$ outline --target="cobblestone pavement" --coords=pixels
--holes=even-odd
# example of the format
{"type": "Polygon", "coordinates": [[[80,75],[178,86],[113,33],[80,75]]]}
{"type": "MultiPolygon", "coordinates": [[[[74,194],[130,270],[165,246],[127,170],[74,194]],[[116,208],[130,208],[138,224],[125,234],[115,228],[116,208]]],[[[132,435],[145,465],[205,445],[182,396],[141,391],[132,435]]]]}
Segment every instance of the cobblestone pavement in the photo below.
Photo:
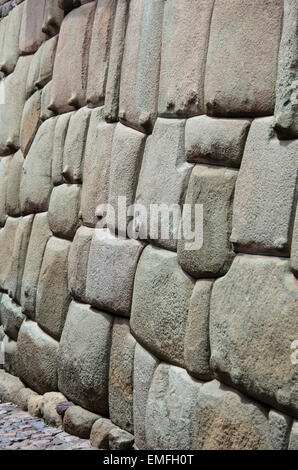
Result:
{"type": "Polygon", "coordinates": [[[41,419],[32,417],[30,415],[11,403],[0,404],[0,450],[94,450],[90,445],[89,440],[83,440],[65,433],[60,429],[47,426],[41,419]]]}

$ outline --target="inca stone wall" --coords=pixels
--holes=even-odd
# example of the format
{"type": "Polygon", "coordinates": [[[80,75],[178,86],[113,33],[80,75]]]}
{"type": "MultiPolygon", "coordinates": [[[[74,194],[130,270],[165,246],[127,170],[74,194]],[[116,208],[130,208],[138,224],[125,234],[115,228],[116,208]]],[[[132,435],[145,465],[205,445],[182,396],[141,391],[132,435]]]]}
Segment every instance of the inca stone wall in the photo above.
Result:
{"type": "Polygon", "coordinates": [[[140,449],[298,449],[298,239],[297,192],[298,121],[298,17],[298,0],[0,0],[0,156],[0,330],[4,370],[0,370],[0,400],[14,401],[52,425],[63,425],[66,432],[90,439],[93,446],[104,449],[129,449],[133,444],[140,449]],[[108,228],[97,228],[104,215],[98,208],[107,203],[116,209],[119,196],[148,209],[151,204],[179,205],[183,209],[181,227],[189,222],[185,207],[203,204],[203,244],[189,251],[187,236],[177,239],[175,223],[170,226],[170,238],[150,236],[156,221],[142,222],[143,240],[114,236],[108,228]]]}

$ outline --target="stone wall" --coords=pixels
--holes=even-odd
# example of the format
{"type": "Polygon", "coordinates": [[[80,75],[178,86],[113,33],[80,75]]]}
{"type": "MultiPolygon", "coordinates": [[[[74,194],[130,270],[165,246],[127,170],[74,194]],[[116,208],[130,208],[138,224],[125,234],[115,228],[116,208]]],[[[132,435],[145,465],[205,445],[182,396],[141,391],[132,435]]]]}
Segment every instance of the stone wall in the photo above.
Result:
{"type": "MultiPolygon", "coordinates": [[[[296,0],[0,0],[0,63],[1,85],[0,132],[0,320],[5,372],[0,370],[0,399],[13,399],[51,424],[61,425],[63,412],[65,430],[89,438],[95,447],[117,449],[135,446],[140,449],[298,449],[298,258],[297,177],[298,139],[298,107],[295,103],[295,82],[298,78],[298,8],[296,0]],[[188,250],[185,236],[177,241],[173,225],[170,239],[151,236],[149,223],[142,240],[119,237],[98,226],[103,214],[97,209],[101,203],[116,207],[118,197],[126,197],[128,204],[188,204],[203,204],[204,240],[200,249],[188,250]]],[[[183,209],[181,226],[188,221],[183,209]]]]}

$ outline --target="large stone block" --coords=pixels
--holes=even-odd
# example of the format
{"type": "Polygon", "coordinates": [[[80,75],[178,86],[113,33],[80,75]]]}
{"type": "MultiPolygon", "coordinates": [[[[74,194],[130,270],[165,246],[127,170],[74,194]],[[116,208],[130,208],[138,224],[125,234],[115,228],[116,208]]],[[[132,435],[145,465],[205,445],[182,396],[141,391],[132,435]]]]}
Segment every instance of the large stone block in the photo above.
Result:
{"type": "Polygon", "coordinates": [[[72,240],[79,225],[79,219],[78,217],[80,206],[81,185],[71,184],[64,184],[54,187],[51,196],[48,213],[49,221],[49,225],[51,230],[56,236],[72,240]]]}
{"type": "Polygon", "coordinates": [[[24,319],[24,315],[22,314],[21,307],[12,300],[7,294],[3,294],[1,298],[0,307],[0,315],[2,326],[3,324],[4,332],[12,339],[17,341],[18,333],[22,323],[24,319]]]}
{"type": "Polygon", "coordinates": [[[102,0],[97,3],[95,12],[90,46],[88,75],[87,94],[87,102],[89,106],[94,107],[104,105],[105,91],[110,55],[110,50],[117,4],[117,1],[113,0],[102,0]]]}
{"type": "Polygon", "coordinates": [[[6,203],[7,199],[8,177],[9,170],[11,162],[11,161],[13,157],[0,157],[0,226],[3,226],[5,224],[7,217],[7,205],[6,203]]]}
{"type": "Polygon", "coordinates": [[[89,439],[91,431],[93,425],[100,417],[99,415],[90,412],[78,406],[71,406],[66,410],[63,421],[63,427],[64,431],[72,435],[78,436],[82,439],[89,439]]]}
{"type": "Polygon", "coordinates": [[[297,37],[298,27],[298,6],[296,0],[285,0],[284,5],[283,28],[279,52],[278,69],[276,87],[275,120],[275,128],[281,138],[292,139],[298,137],[298,108],[293,101],[297,99],[298,90],[297,87],[298,65],[298,41],[297,37]]]}
{"type": "Polygon", "coordinates": [[[73,113],[66,113],[58,116],[56,123],[54,135],[53,148],[52,173],[52,181],[54,185],[58,185],[64,183],[63,172],[63,156],[65,145],[65,141],[69,124],[70,119],[73,113]]]}
{"type": "Polygon", "coordinates": [[[130,315],[132,297],[135,274],[138,261],[144,246],[141,242],[133,239],[124,239],[115,237],[106,229],[96,229],[93,235],[89,255],[86,292],[86,296],[90,304],[97,308],[106,310],[117,315],[129,317],[130,315]]]}
{"type": "Polygon", "coordinates": [[[273,114],[275,99],[275,89],[278,55],[281,32],[284,0],[248,0],[244,2],[240,0],[216,0],[212,17],[206,68],[205,85],[205,103],[207,114],[217,116],[252,116],[273,114]]]}
{"type": "Polygon", "coordinates": [[[135,442],[138,449],[146,449],[146,428],[145,424],[146,414],[146,407],[151,383],[153,378],[154,372],[160,361],[152,355],[145,349],[137,343],[135,349],[134,364],[133,387],[133,412],[134,428],[135,442]]]}
{"type": "Polygon", "coordinates": [[[63,392],[67,397],[75,403],[91,411],[106,414],[108,413],[108,398],[109,364],[113,318],[108,314],[93,310],[87,305],[72,302],[70,306],[60,343],[58,367],[59,385],[59,390],[63,392]]]}
{"type": "Polygon", "coordinates": [[[59,0],[46,0],[43,25],[41,30],[49,36],[54,36],[59,32],[60,26],[64,17],[64,13],[63,9],[59,5],[59,0]]]}
{"type": "Polygon", "coordinates": [[[158,109],[159,115],[166,116],[186,117],[204,113],[204,80],[211,16],[215,0],[173,0],[166,3],[164,12],[162,46],[159,97],[158,109]],[[191,53],[190,46],[195,44],[195,48],[191,53]]]}
{"type": "Polygon", "coordinates": [[[44,87],[52,78],[54,63],[56,51],[57,46],[58,36],[56,36],[46,41],[41,47],[40,64],[38,76],[35,85],[39,88],[44,87]]]}
{"type": "Polygon", "coordinates": [[[52,170],[52,155],[54,135],[54,131],[56,122],[56,118],[51,118],[43,123],[39,128],[25,160],[20,187],[20,201],[22,213],[27,214],[47,211],[53,185],[51,176],[52,170]]]}
{"type": "Polygon", "coordinates": [[[19,195],[21,178],[24,159],[22,152],[18,150],[12,157],[8,157],[9,159],[9,165],[7,177],[6,202],[6,208],[7,214],[11,216],[16,217],[20,216],[20,206],[19,195]]]}
{"type": "Polygon", "coordinates": [[[291,251],[291,266],[293,271],[298,278],[298,206],[296,206],[296,213],[292,238],[291,251]]]}
{"type": "Polygon", "coordinates": [[[19,378],[13,376],[7,373],[3,370],[0,370],[0,402],[6,403],[7,402],[14,402],[14,401],[20,390],[20,389],[24,387],[24,385],[19,379],[19,378]]]}
{"type": "Polygon", "coordinates": [[[241,163],[243,152],[251,121],[247,119],[218,119],[209,117],[205,115],[191,118],[186,121],[185,134],[185,139],[186,155],[187,161],[194,163],[208,163],[233,167],[239,167],[241,163]]]}
{"type": "Polygon", "coordinates": [[[2,45],[1,51],[0,70],[5,74],[12,73],[16,65],[19,55],[19,37],[20,31],[24,5],[23,4],[16,6],[13,10],[8,16],[5,27],[5,32],[4,39],[2,45]]]}
{"type": "Polygon", "coordinates": [[[82,194],[81,203],[81,214],[84,225],[95,227],[98,220],[96,213],[96,208],[102,204],[107,204],[109,195],[109,181],[111,157],[113,138],[115,129],[115,124],[106,124],[103,118],[104,108],[97,108],[92,111],[90,121],[86,144],[84,161],[82,194]]]}
{"type": "Polygon", "coordinates": [[[76,233],[70,249],[68,265],[68,286],[72,295],[83,302],[87,302],[86,293],[87,272],[90,246],[94,231],[94,229],[82,226],[76,231],[76,233]]]}
{"type": "Polygon", "coordinates": [[[146,449],[153,450],[191,450],[196,449],[195,443],[196,421],[196,407],[197,395],[201,384],[197,381],[189,376],[185,370],[174,366],[170,366],[166,364],[160,364],[155,371],[149,394],[146,410],[146,436],[147,444],[146,449]]]}
{"type": "Polygon", "coordinates": [[[40,70],[41,58],[43,50],[43,46],[42,46],[31,56],[32,58],[28,72],[27,76],[26,87],[26,96],[27,98],[33,94],[38,89],[37,85],[39,77],[40,70]]]}
{"type": "Polygon", "coordinates": [[[71,11],[65,18],[62,23],[58,42],[53,72],[52,95],[50,109],[57,113],[63,113],[86,105],[86,93],[88,69],[88,59],[92,28],[89,26],[92,24],[96,2],[92,2],[71,11]]]}
{"type": "Polygon", "coordinates": [[[54,237],[51,237],[48,241],[44,255],[39,277],[36,300],[36,320],[41,328],[47,333],[59,341],[62,332],[70,301],[70,295],[68,291],[68,258],[71,242],[54,237]]]}
{"type": "Polygon", "coordinates": [[[291,415],[298,416],[298,397],[297,366],[291,362],[291,343],[298,338],[297,319],[298,291],[295,279],[290,271],[289,261],[284,259],[265,256],[238,255],[225,277],[216,281],[213,287],[211,298],[210,317],[210,336],[211,354],[210,365],[219,378],[261,401],[265,402],[291,415]]]}
{"type": "Polygon", "coordinates": [[[290,250],[290,240],[297,195],[297,161],[298,141],[291,141],[285,144],[272,135],[272,126],[273,118],[268,117],[255,120],[252,124],[248,137],[240,170],[236,185],[233,212],[233,228],[231,238],[237,251],[243,251],[251,253],[283,255],[288,257],[290,250]]]}
{"type": "Polygon", "coordinates": [[[146,209],[148,217],[139,221],[139,230],[143,238],[151,239],[155,243],[162,247],[167,249],[176,250],[179,225],[179,219],[177,224],[176,217],[172,217],[168,220],[166,211],[164,216],[161,211],[161,222],[169,222],[168,238],[163,237],[163,233],[160,228],[158,214],[154,215],[153,208],[149,205],[155,205],[154,209],[161,205],[166,205],[165,208],[170,210],[173,207],[177,208],[180,216],[180,205],[183,204],[189,178],[191,173],[192,165],[185,162],[184,138],[185,120],[163,119],[159,118],[154,127],[153,134],[147,140],[136,195],[136,203],[143,205],[146,209]]]}
{"type": "Polygon", "coordinates": [[[57,358],[59,343],[42,331],[35,322],[31,321],[23,322],[18,338],[18,376],[35,391],[41,394],[48,392],[57,390],[57,358]]]}
{"type": "Polygon", "coordinates": [[[232,228],[232,218],[234,191],[238,173],[236,170],[212,166],[196,165],[192,172],[185,201],[188,206],[184,207],[182,218],[182,235],[178,242],[178,260],[184,270],[195,277],[215,277],[223,275],[228,271],[234,257],[232,246],[229,240],[232,228]],[[203,215],[203,227],[200,226],[200,220],[196,220],[196,204],[202,205],[203,215]],[[190,229],[194,234],[193,240],[189,240],[191,234],[190,229]]]}
{"type": "Polygon", "coordinates": [[[109,381],[109,412],[112,422],[127,431],[133,433],[134,428],[133,417],[133,382],[134,356],[136,341],[130,333],[129,322],[125,319],[115,318],[113,326],[112,343],[110,360],[109,381]]]}
{"type": "Polygon", "coordinates": [[[41,100],[41,91],[36,91],[26,102],[23,111],[21,124],[20,135],[20,147],[25,157],[29,150],[40,124],[41,100]]]}
{"type": "Polygon", "coordinates": [[[153,127],[157,112],[157,107],[159,80],[163,13],[165,0],[131,0],[129,8],[128,22],[126,32],[121,75],[119,112],[120,119],[136,129],[147,132],[151,132],[153,127]]]}
{"type": "Polygon", "coordinates": [[[199,389],[197,405],[197,450],[268,450],[272,449],[268,419],[268,412],[266,408],[249,400],[243,395],[223,385],[219,382],[215,380],[205,384],[199,389]]]}
{"type": "Polygon", "coordinates": [[[138,265],[135,278],[130,326],[133,334],[141,345],[161,359],[176,365],[184,366],[184,344],[190,299],[194,285],[194,280],[187,276],[178,265],[176,254],[162,249],[149,246],[145,248],[138,265]]]}
{"type": "Polygon", "coordinates": [[[41,120],[44,121],[54,116],[54,112],[49,109],[51,96],[51,91],[52,81],[50,81],[50,82],[46,84],[42,90],[41,97],[41,120]]]}
{"type": "Polygon", "coordinates": [[[31,54],[35,52],[46,38],[46,35],[42,31],[42,27],[44,19],[45,9],[46,0],[27,0],[24,4],[24,8],[20,33],[19,44],[20,54],[31,54]]]}
{"type": "Polygon", "coordinates": [[[26,261],[23,273],[21,295],[21,303],[23,312],[34,321],[35,319],[35,315],[36,297],[38,281],[43,258],[47,242],[51,234],[48,223],[48,218],[47,213],[36,214],[34,218],[28,247],[26,261]]]}
{"type": "Polygon", "coordinates": [[[12,259],[17,229],[20,222],[22,218],[16,218],[8,217],[4,227],[0,229],[0,257],[1,261],[0,266],[0,286],[1,290],[7,290],[7,280],[10,275],[12,267],[12,259]]]}

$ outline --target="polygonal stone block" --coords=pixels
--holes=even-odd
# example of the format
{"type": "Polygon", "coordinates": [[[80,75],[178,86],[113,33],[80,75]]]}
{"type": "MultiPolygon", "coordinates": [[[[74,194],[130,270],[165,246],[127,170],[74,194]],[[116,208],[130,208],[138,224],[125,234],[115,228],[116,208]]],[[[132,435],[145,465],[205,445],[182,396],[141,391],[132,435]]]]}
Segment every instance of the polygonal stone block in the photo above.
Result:
{"type": "Polygon", "coordinates": [[[58,185],[64,183],[63,172],[63,156],[65,145],[65,141],[67,133],[70,118],[74,113],[67,113],[57,117],[55,128],[53,146],[52,174],[52,181],[54,185],[58,185]]]}
{"type": "Polygon", "coordinates": [[[12,157],[8,157],[9,159],[9,164],[7,177],[6,200],[6,208],[7,214],[13,217],[18,217],[21,215],[20,210],[20,206],[19,195],[21,178],[22,174],[22,170],[24,159],[22,152],[18,150],[12,157]]]}
{"type": "Polygon", "coordinates": [[[24,4],[24,8],[21,27],[20,33],[19,44],[20,53],[25,55],[26,54],[31,54],[35,52],[46,38],[46,35],[42,31],[42,27],[44,19],[45,9],[46,0],[27,0],[24,4]]]}
{"type": "Polygon", "coordinates": [[[24,4],[15,7],[11,13],[8,16],[5,27],[5,32],[4,39],[2,45],[0,66],[0,70],[6,75],[13,72],[17,62],[19,55],[19,37],[21,25],[24,4]]]}
{"type": "Polygon", "coordinates": [[[68,286],[72,295],[83,302],[87,302],[86,295],[86,290],[87,274],[89,254],[92,237],[93,237],[94,229],[82,226],[80,226],[76,233],[70,249],[68,264],[68,286]]]}
{"type": "Polygon", "coordinates": [[[25,157],[32,143],[40,123],[41,101],[41,91],[36,91],[26,102],[23,111],[21,124],[20,137],[20,145],[22,151],[25,157]]]}
{"type": "Polygon", "coordinates": [[[12,339],[16,341],[18,336],[19,330],[24,319],[24,315],[22,314],[21,307],[12,300],[7,294],[3,294],[1,298],[0,309],[0,314],[1,322],[3,326],[5,333],[12,339]]]}
{"type": "Polygon", "coordinates": [[[49,223],[50,228],[54,235],[71,240],[72,240],[79,225],[79,220],[78,216],[80,205],[81,185],[70,184],[72,185],[64,184],[53,188],[51,196],[48,213],[49,223]]]}
{"type": "Polygon", "coordinates": [[[41,30],[49,36],[53,36],[59,33],[60,26],[64,17],[64,13],[63,9],[59,5],[59,0],[46,0],[43,24],[41,30]]]}

